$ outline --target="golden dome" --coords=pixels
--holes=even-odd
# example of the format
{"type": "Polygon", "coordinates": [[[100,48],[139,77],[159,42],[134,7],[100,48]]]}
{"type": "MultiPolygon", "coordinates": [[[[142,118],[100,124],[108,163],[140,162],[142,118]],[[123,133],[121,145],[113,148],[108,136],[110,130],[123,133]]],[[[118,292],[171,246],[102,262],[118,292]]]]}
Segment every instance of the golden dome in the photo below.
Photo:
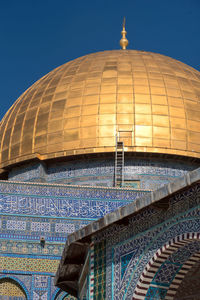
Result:
{"type": "Polygon", "coordinates": [[[76,59],[61,66],[52,71],[32,85],[14,104],[1,121],[0,130],[1,151],[0,162],[2,167],[37,157],[42,160],[58,157],[89,153],[110,152],[115,151],[116,139],[116,134],[124,139],[125,151],[136,152],[145,152],[175,154],[200,158],[200,72],[174,59],[158,54],[132,50],[119,50],[95,53],[76,59]]]}

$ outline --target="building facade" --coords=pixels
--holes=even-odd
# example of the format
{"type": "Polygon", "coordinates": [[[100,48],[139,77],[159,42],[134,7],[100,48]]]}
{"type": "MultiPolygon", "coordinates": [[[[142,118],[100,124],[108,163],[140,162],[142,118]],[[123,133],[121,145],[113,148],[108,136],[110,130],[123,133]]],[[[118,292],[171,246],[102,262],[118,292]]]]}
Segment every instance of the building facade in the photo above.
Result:
{"type": "Polygon", "coordinates": [[[155,299],[198,300],[200,295],[200,196],[200,168],[167,185],[107,215],[101,219],[90,224],[86,227],[69,236],[56,277],[56,284],[64,290],[70,291],[73,295],[78,295],[80,299],[155,299]]]}
{"type": "MultiPolygon", "coordinates": [[[[140,201],[160,188],[200,167],[200,73],[192,68],[174,59],[158,54],[143,51],[127,50],[122,41],[122,50],[93,53],[79,58],[60,66],[43,77],[22,94],[8,111],[0,123],[0,211],[1,215],[0,230],[0,298],[5,299],[71,299],[71,296],[54,285],[54,278],[67,236],[94,221],[121,207],[140,201]]],[[[104,251],[108,241],[101,239],[95,251],[104,251]]],[[[106,291],[106,299],[114,299],[115,292],[106,291]]],[[[131,258],[132,254],[124,254],[124,266],[131,258]]],[[[118,273],[120,281],[127,271],[125,268],[118,273]]],[[[153,225],[155,216],[149,216],[153,225]]],[[[105,299],[101,292],[98,299],[105,299]]],[[[138,222],[137,229],[143,231],[138,222]]],[[[100,288],[97,283],[94,288],[100,288]]]]}

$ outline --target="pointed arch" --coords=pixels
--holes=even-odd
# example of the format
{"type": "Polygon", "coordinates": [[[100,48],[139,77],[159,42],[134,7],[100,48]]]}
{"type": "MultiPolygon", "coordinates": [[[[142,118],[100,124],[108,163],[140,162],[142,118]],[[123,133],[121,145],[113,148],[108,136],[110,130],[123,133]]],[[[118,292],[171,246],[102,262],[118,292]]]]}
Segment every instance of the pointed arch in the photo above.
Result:
{"type": "Polygon", "coordinates": [[[12,275],[8,274],[7,275],[5,274],[6,275],[1,275],[0,278],[0,283],[2,279],[3,280],[10,280],[17,283],[19,286],[23,291],[25,295],[27,300],[31,300],[30,295],[27,288],[23,282],[18,278],[12,275]]]}
{"type": "Polygon", "coordinates": [[[187,274],[194,265],[200,261],[200,252],[196,252],[198,253],[193,254],[183,265],[174,278],[169,287],[166,295],[166,299],[173,299],[180,285],[187,274]]]}
{"type": "MultiPolygon", "coordinates": [[[[147,264],[142,273],[135,289],[132,300],[137,300],[145,299],[145,297],[152,281],[155,275],[161,266],[168,258],[171,255],[175,252],[180,248],[191,242],[191,241],[200,240],[200,233],[195,232],[197,233],[186,233],[178,236],[172,239],[159,249],[157,251],[151,259],[147,264]]],[[[177,285],[176,289],[178,289],[180,282],[177,285]]],[[[179,269],[178,273],[182,271],[180,270],[179,269]]]]}

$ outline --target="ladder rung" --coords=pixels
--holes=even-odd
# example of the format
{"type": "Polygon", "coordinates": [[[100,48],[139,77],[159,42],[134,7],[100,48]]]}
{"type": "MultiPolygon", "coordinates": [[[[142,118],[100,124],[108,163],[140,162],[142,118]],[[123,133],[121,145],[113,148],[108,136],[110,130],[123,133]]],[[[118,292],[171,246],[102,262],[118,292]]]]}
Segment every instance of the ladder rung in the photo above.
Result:
{"type": "Polygon", "coordinates": [[[120,187],[122,185],[123,177],[124,158],[124,146],[123,142],[119,141],[117,141],[116,147],[115,164],[115,185],[120,187]]]}

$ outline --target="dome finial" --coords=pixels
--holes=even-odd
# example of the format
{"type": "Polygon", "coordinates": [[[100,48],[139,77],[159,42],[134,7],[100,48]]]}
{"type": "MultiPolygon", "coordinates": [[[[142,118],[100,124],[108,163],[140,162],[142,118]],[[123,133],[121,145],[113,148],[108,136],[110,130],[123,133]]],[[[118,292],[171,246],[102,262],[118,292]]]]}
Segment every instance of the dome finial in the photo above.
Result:
{"type": "Polygon", "coordinates": [[[122,39],[120,41],[120,45],[124,51],[125,49],[126,51],[126,47],[127,47],[129,42],[128,41],[126,37],[127,31],[126,33],[125,26],[125,21],[126,21],[124,16],[123,23],[123,30],[121,31],[122,37],[122,39]]]}

